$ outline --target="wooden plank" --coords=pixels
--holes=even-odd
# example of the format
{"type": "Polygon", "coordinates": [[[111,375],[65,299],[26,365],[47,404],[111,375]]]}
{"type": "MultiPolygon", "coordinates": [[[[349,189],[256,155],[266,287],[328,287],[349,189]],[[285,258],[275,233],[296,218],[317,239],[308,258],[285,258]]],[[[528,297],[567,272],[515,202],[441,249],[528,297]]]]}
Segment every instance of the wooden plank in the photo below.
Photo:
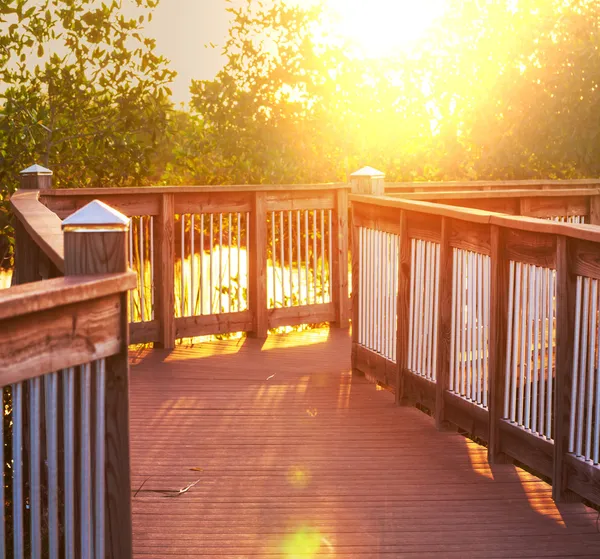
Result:
{"type": "Polygon", "coordinates": [[[407,224],[407,233],[409,237],[439,243],[441,235],[441,221],[440,217],[421,212],[406,212],[407,224]]]}
{"type": "Polygon", "coordinates": [[[471,436],[487,442],[489,434],[489,415],[488,411],[474,403],[470,402],[459,396],[448,391],[444,393],[445,405],[444,403],[445,420],[453,424],[471,436]]]}
{"type": "Polygon", "coordinates": [[[499,429],[501,433],[500,446],[501,451],[512,458],[526,465],[534,471],[550,479],[553,473],[553,458],[554,446],[552,442],[534,433],[528,432],[516,425],[512,424],[506,420],[500,420],[499,425],[499,429]]]}
{"type": "Polygon", "coordinates": [[[361,373],[366,376],[369,380],[379,383],[387,387],[394,388],[396,381],[396,377],[397,371],[396,366],[393,362],[389,361],[382,356],[357,344],[353,346],[354,359],[353,362],[353,370],[361,373]]]}
{"type": "Polygon", "coordinates": [[[62,219],[67,217],[93,200],[100,200],[129,217],[143,215],[160,215],[160,194],[153,192],[148,188],[135,194],[123,194],[119,192],[115,193],[112,189],[101,189],[92,195],[89,189],[78,189],[69,195],[58,196],[53,193],[62,191],[46,191],[40,195],[40,199],[43,204],[62,219]]]}
{"type": "Polygon", "coordinates": [[[600,280],[600,244],[587,241],[573,239],[570,242],[571,251],[570,262],[573,274],[600,280]]]}
{"type": "Polygon", "coordinates": [[[490,189],[492,192],[496,190],[519,189],[538,189],[542,190],[558,188],[559,189],[582,188],[600,188],[600,179],[545,180],[533,179],[526,180],[498,180],[488,181],[484,180],[466,181],[441,181],[419,182],[397,182],[385,183],[386,192],[401,191],[407,189],[411,191],[418,190],[425,192],[431,189],[440,188],[447,191],[458,190],[477,190],[490,189]]]}
{"type": "Polygon", "coordinates": [[[308,210],[335,209],[336,203],[336,195],[335,191],[325,190],[315,192],[313,191],[308,192],[296,191],[284,192],[278,191],[265,193],[267,211],[296,210],[308,210]]]}
{"type": "Polygon", "coordinates": [[[487,255],[490,255],[490,226],[481,224],[467,222],[459,220],[450,220],[451,226],[449,233],[449,242],[450,246],[464,250],[471,251],[487,255]]]}
{"type": "Polygon", "coordinates": [[[99,298],[121,292],[135,287],[135,274],[131,272],[90,276],[62,277],[39,282],[20,285],[0,291],[0,320],[21,316],[80,302],[99,298]]]}
{"type": "Polygon", "coordinates": [[[572,369],[574,345],[576,294],[576,276],[572,273],[569,241],[564,237],[558,237],[557,242],[556,261],[557,265],[556,332],[556,370],[554,428],[554,438],[553,491],[553,498],[558,502],[568,499],[564,460],[568,449],[571,403],[572,369]]]}
{"type": "Polygon", "coordinates": [[[129,324],[129,334],[130,344],[137,344],[159,342],[160,332],[160,325],[158,320],[151,320],[153,321],[141,322],[134,322],[129,324]]]}
{"type": "Polygon", "coordinates": [[[556,268],[556,236],[516,230],[504,229],[503,234],[503,248],[506,259],[542,267],[551,268],[556,268]]]}
{"type": "Polygon", "coordinates": [[[406,370],[403,376],[403,403],[408,403],[421,406],[433,413],[436,406],[436,387],[435,383],[410,371],[406,370]]]}
{"type": "Polygon", "coordinates": [[[359,204],[353,205],[353,222],[354,226],[359,227],[386,232],[398,235],[400,234],[398,217],[399,213],[393,209],[381,208],[374,206],[359,204]]]}
{"type": "Polygon", "coordinates": [[[275,328],[283,326],[290,326],[302,324],[320,324],[326,322],[334,322],[336,317],[335,307],[333,303],[326,303],[324,304],[316,304],[269,309],[267,310],[269,328],[275,328]]]}
{"type": "Polygon", "coordinates": [[[589,197],[589,223],[593,225],[600,225],[600,194],[589,197]]]}
{"type": "Polygon", "coordinates": [[[176,334],[177,339],[190,337],[252,331],[253,325],[252,312],[246,309],[246,311],[219,314],[183,317],[175,318],[176,334]]]}
{"type": "Polygon", "coordinates": [[[249,232],[250,236],[249,247],[250,268],[249,277],[249,305],[254,317],[254,325],[251,335],[258,338],[265,338],[268,332],[267,301],[267,226],[266,201],[264,193],[259,192],[254,194],[253,210],[250,215],[249,232]]]}
{"type": "Polygon", "coordinates": [[[348,243],[349,239],[348,212],[348,195],[346,191],[342,190],[338,190],[336,200],[336,208],[332,215],[332,234],[333,238],[332,245],[332,268],[331,272],[332,278],[332,297],[336,312],[335,322],[340,328],[348,328],[350,310],[348,302],[348,243]]]}
{"type": "Polygon", "coordinates": [[[529,196],[521,198],[521,215],[542,218],[547,218],[559,216],[587,216],[589,213],[589,198],[598,193],[595,190],[585,194],[578,192],[569,192],[562,196],[529,196]]]}
{"type": "Polygon", "coordinates": [[[436,388],[435,419],[437,428],[441,429],[445,420],[445,400],[444,395],[449,386],[450,359],[454,357],[450,355],[451,348],[452,322],[452,309],[453,287],[452,281],[453,273],[453,253],[450,244],[450,236],[454,224],[446,218],[442,218],[440,246],[439,291],[438,313],[437,336],[437,355],[436,388]]]}
{"type": "Polygon", "coordinates": [[[570,490],[593,503],[600,504],[600,467],[579,459],[571,454],[567,454],[564,458],[564,465],[566,478],[566,487],[570,490]]]}
{"type": "Polygon", "coordinates": [[[11,207],[20,224],[32,240],[46,255],[59,271],[64,272],[64,255],[63,236],[61,226],[61,220],[38,200],[39,191],[16,191],[11,198],[11,207]]]}
{"type": "MultiPolygon", "coordinates": [[[[115,264],[122,261],[127,262],[127,253],[126,234],[121,231],[108,231],[94,235],[85,233],[66,231],[64,235],[65,263],[65,275],[96,274],[105,274],[109,270],[117,268],[115,264]],[[77,258],[69,258],[67,253],[76,254],[77,258]]],[[[124,266],[123,273],[128,269],[124,266]]]]}
{"type": "Polygon", "coordinates": [[[1,326],[3,334],[0,344],[0,382],[2,386],[18,382],[61,369],[86,363],[115,354],[119,351],[122,335],[120,328],[120,315],[122,311],[119,292],[96,299],[86,299],[65,305],[44,308],[33,315],[16,313],[14,317],[3,319],[1,326]]]}
{"type": "Polygon", "coordinates": [[[506,377],[505,377],[509,312],[508,306],[510,283],[509,279],[510,265],[504,250],[503,232],[498,226],[492,225],[491,230],[490,287],[489,343],[488,365],[489,375],[489,409],[488,460],[492,463],[502,462],[501,451],[501,443],[500,422],[503,416],[503,409],[506,386],[506,377]]]}
{"type": "Polygon", "coordinates": [[[396,404],[399,405],[408,403],[405,399],[404,377],[409,374],[408,367],[408,343],[410,323],[410,314],[409,310],[410,296],[411,250],[410,240],[407,229],[407,212],[401,210],[399,222],[400,233],[399,238],[398,295],[397,302],[397,328],[396,351],[397,370],[396,389],[396,404]]]}
{"type": "Polygon", "coordinates": [[[252,205],[253,197],[252,193],[226,192],[190,193],[174,193],[174,214],[221,213],[245,213],[252,210],[252,205]]]}
{"type": "Polygon", "coordinates": [[[174,271],[175,243],[174,237],[175,233],[174,216],[174,197],[171,193],[162,195],[161,199],[160,211],[154,231],[155,239],[154,246],[156,251],[155,268],[155,316],[160,325],[158,346],[169,349],[174,347],[175,343],[174,292],[175,275],[174,271]]]}

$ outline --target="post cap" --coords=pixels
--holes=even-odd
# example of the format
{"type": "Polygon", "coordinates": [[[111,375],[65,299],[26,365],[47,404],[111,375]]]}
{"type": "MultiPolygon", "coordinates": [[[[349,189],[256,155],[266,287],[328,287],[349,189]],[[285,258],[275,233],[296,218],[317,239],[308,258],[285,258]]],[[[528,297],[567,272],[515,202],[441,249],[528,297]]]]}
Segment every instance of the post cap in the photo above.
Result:
{"type": "Polygon", "coordinates": [[[385,177],[385,174],[382,172],[369,166],[366,166],[355,172],[350,175],[352,177],[385,177]]]}
{"type": "Polygon", "coordinates": [[[128,217],[104,203],[98,200],[94,200],[81,208],[65,219],[62,223],[62,227],[63,231],[77,231],[81,232],[100,231],[124,231],[128,230],[130,221],[128,217]]]}
{"type": "Polygon", "coordinates": [[[21,171],[19,175],[53,175],[52,171],[38,164],[34,164],[29,167],[21,171]]]}

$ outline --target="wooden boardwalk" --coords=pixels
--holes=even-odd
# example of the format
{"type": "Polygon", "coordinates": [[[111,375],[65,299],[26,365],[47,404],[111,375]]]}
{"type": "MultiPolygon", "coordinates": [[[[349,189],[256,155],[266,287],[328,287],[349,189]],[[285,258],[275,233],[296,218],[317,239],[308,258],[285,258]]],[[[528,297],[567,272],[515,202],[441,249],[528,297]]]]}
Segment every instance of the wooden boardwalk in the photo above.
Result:
{"type": "Polygon", "coordinates": [[[137,558],[205,557],[306,559],[315,558],[360,559],[406,557],[600,557],[600,534],[597,530],[597,513],[579,504],[555,506],[549,485],[511,465],[488,466],[485,450],[456,433],[436,431],[432,419],[413,408],[396,408],[391,394],[350,373],[350,339],[345,331],[318,331],[270,337],[265,343],[255,340],[217,342],[172,351],[148,350],[132,353],[131,413],[134,552],[137,558]]]}

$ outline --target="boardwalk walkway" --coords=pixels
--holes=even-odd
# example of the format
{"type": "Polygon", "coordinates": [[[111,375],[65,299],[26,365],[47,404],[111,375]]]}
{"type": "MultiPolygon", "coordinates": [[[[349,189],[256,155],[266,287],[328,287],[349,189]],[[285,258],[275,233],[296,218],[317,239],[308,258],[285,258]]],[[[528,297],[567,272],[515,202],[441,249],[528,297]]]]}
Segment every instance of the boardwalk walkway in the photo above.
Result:
{"type": "Polygon", "coordinates": [[[435,431],[432,419],[415,409],[395,407],[392,395],[350,374],[350,341],[346,332],[324,330],[269,338],[265,343],[255,340],[217,342],[194,348],[179,348],[174,351],[148,350],[132,353],[131,417],[134,544],[137,558],[208,557],[306,559],[317,558],[360,559],[407,557],[600,557],[600,537],[596,525],[597,514],[577,503],[558,507],[552,503],[550,486],[512,465],[488,466],[485,450],[455,433],[435,431]],[[186,493],[178,491],[197,481],[186,493]]]}

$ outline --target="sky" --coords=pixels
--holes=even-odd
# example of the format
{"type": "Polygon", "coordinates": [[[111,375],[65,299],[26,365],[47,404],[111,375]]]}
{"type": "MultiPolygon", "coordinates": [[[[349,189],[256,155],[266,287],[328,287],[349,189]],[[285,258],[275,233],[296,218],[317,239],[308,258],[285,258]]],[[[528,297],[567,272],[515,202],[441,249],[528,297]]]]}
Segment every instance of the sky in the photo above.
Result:
{"type": "Polygon", "coordinates": [[[146,27],[146,35],[157,40],[157,50],[171,61],[171,68],[179,73],[172,87],[174,99],[177,103],[189,101],[189,87],[191,79],[212,79],[224,64],[224,59],[220,54],[226,38],[229,24],[229,15],[226,11],[226,0],[162,0],[154,12],[152,21],[146,27]],[[204,48],[211,43],[218,45],[216,49],[204,48]]]}

